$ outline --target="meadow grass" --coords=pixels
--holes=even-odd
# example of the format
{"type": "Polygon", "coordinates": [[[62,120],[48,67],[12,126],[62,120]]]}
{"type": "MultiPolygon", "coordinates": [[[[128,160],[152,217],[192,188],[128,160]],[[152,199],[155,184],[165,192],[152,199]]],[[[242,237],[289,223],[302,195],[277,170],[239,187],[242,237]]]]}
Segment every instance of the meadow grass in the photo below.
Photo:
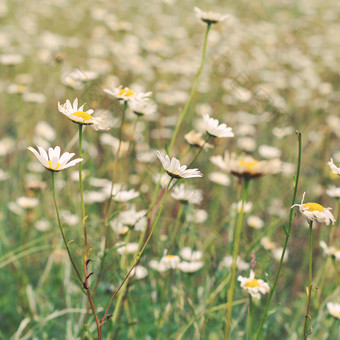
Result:
{"type": "Polygon", "coordinates": [[[153,0],[147,3],[135,1],[49,1],[33,0],[28,2],[6,1],[0,4],[0,110],[2,123],[0,127],[0,288],[0,339],[7,339],[286,339],[338,339],[340,314],[339,235],[338,227],[339,209],[340,118],[339,113],[339,2],[331,0],[245,2],[153,0]],[[83,160],[67,169],[40,161],[28,150],[29,146],[45,148],[60,146],[62,153],[71,152],[83,160]],[[228,15],[224,20],[206,13],[194,12],[194,6],[228,15]],[[61,105],[76,98],[80,103],[74,111],[61,105]],[[299,204],[304,191],[307,199],[299,204]],[[186,135],[192,130],[199,135],[186,135]]]}

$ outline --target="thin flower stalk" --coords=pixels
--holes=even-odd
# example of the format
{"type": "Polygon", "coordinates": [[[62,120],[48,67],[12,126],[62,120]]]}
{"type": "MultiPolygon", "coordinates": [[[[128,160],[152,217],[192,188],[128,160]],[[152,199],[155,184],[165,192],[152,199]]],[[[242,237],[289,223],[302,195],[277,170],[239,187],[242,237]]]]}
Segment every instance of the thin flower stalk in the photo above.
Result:
{"type": "Polygon", "coordinates": [[[170,154],[172,150],[177,136],[179,132],[181,126],[188,112],[191,103],[194,96],[196,92],[199,81],[203,68],[205,60],[208,38],[209,30],[210,32],[211,23],[208,23],[206,29],[204,41],[203,46],[201,63],[197,73],[195,81],[191,90],[189,98],[183,110],[180,114],[180,116],[173,135],[169,146],[169,152],[170,154]]]}
{"type": "Polygon", "coordinates": [[[57,217],[58,224],[64,243],[67,250],[68,255],[70,259],[70,260],[80,282],[83,283],[83,281],[75,263],[71,254],[68,243],[65,236],[62,225],[61,221],[58,207],[56,199],[55,188],[55,181],[54,177],[55,173],[53,172],[51,172],[52,176],[52,191],[55,208],[57,217]]]}
{"type": "Polygon", "coordinates": [[[241,197],[242,203],[241,207],[234,229],[234,234],[233,247],[231,273],[230,286],[227,293],[227,314],[226,318],[225,339],[227,340],[230,338],[230,334],[232,317],[232,312],[234,296],[236,277],[236,272],[237,268],[236,263],[238,255],[240,242],[241,234],[244,218],[244,208],[248,195],[249,184],[250,180],[244,177],[242,184],[242,190],[241,197]]]}
{"type": "Polygon", "coordinates": [[[109,221],[109,217],[110,208],[112,201],[112,195],[114,184],[114,180],[117,170],[118,160],[122,142],[122,130],[124,123],[127,106],[127,101],[124,101],[123,106],[122,116],[119,133],[119,141],[117,151],[115,155],[111,183],[110,195],[107,202],[105,209],[104,222],[104,236],[103,234],[104,242],[104,246],[103,253],[97,278],[93,292],[94,295],[95,293],[102,275],[105,259],[107,254],[108,240],[109,221]]]}
{"type": "MultiPolygon", "coordinates": [[[[288,228],[284,228],[286,236],[279,264],[276,272],[274,281],[270,291],[269,295],[264,311],[261,321],[255,336],[255,340],[259,340],[262,328],[267,315],[272,298],[276,287],[277,283],[281,270],[289,239],[291,231],[292,224],[293,218],[293,209],[291,208],[289,217],[288,228]]],[[[301,132],[297,131],[298,145],[298,153],[297,170],[295,178],[293,198],[292,199],[292,205],[295,204],[298,185],[300,175],[301,159],[302,153],[302,149],[301,132]]]]}
{"type": "Polygon", "coordinates": [[[303,332],[304,336],[304,340],[306,340],[309,335],[310,335],[312,331],[312,327],[310,332],[307,331],[308,321],[308,319],[311,320],[309,313],[311,303],[312,287],[312,231],[313,221],[310,221],[309,224],[309,280],[307,290],[307,295],[308,295],[306,311],[304,323],[304,328],[303,332]]]}
{"type": "MultiPolygon", "coordinates": [[[[89,253],[87,249],[87,235],[86,220],[84,199],[83,190],[82,166],[81,161],[79,164],[79,177],[80,193],[81,201],[82,221],[84,238],[83,255],[83,269],[84,277],[83,286],[86,291],[88,298],[95,320],[97,328],[98,340],[101,340],[101,328],[102,324],[101,324],[96,311],[91,293],[89,286],[88,281],[89,276],[87,272],[88,258],[89,253]]],[[[82,152],[82,125],[79,125],[79,154],[81,158],[82,152]]]]}
{"type": "Polygon", "coordinates": [[[165,190],[161,204],[158,214],[152,226],[149,234],[143,246],[139,252],[138,252],[132,265],[129,271],[119,286],[114,293],[109,302],[107,308],[103,317],[101,321],[101,324],[107,320],[109,309],[113,301],[129,277],[132,271],[138,263],[140,259],[143,254],[146,247],[150,240],[154,230],[157,224],[161,214],[164,207],[165,198],[166,198],[169,188],[172,182],[173,178],[171,178],[165,190]]]}

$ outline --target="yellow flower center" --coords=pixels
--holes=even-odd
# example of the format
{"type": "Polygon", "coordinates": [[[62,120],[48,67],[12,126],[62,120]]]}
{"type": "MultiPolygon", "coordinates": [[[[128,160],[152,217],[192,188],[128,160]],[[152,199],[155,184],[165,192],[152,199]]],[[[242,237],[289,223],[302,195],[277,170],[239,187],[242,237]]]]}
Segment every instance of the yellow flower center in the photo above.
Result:
{"type": "Polygon", "coordinates": [[[167,255],[164,257],[169,258],[174,258],[176,256],[172,255],[167,255]]]}
{"type": "Polygon", "coordinates": [[[253,280],[247,282],[245,285],[247,287],[253,288],[258,287],[260,286],[259,282],[255,279],[251,279],[253,280]]]}
{"type": "Polygon", "coordinates": [[[56,167],[53,169],[52,166],[51,161],[48,161],[49,168],[53,170],[57,170],[60,166],[61,164],[58,162],[56,167]]]}
{"type": "Polygon", "coordinates": [[[253,161],[241,160],[240,162],[240,166],[245,167],[245,170],[250,172],[251,171],[253,167],[255,167],[258,163],[257,161],[253,161]]]}
{"type": "Polygon", "coordinates": [[[82,118],[85,121],[87,121],[91,119],[92,117],[89,113],[81,111],[76,111],[78,112],[74,112],[72,115],[82,118]]]}
{"type": "Polygon", "coordinates": [[[122,90],[117,94],[122,97],[122,96],[129,97],[135,94],[134,93],[132,90],[131,90],[127,88],[126,88],[122,90]]]}
{"type": "Polygon", "coordinates": [[[324,209],[325,208],[321,205],[317,203],[310,202],[308,203],[303,204],[303,208],[308,210],[309,211],[318,211],[322,212],[324,209]]]}

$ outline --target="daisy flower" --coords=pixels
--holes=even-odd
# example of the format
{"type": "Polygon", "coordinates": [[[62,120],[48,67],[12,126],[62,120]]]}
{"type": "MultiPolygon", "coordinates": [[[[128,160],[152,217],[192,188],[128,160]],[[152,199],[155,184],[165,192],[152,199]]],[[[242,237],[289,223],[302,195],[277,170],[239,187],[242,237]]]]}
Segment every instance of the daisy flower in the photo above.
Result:
{"type": "Polygon", "coordinates": [[[258,161],[253,158],[249,156],[236,158],[234,154],[230,156],[228,152],[225,152],[224,158],[221,156],[214,156],[210,158],[211,162],[219,167],[224,170],[238,177],[250,179],[259,177],[270,174],[275,174],[281,171],[282,167],[282,162],[278,159],[274,159],[266,161],[258,161]]]}
{"type": "Polygon", "coordinates": [[[227,138],[234,137],[234,134],[231,127],[227,127],[227,125],[223,123],[224,124],[219,124],[219,122],[217,119],[211,118],[208,114],[204,114],[203,117],[205,127],[207,134],[213,137],[222,138],[227,138]]]}
{"type": "Polygon", "coordinates": [[[249,293],[252,297],[256,299],[260,299],[261,295],[261,294],[265,294],[269,292],[270,290],[269,284],[260,279],[259,280],[255,279],[255,274],[253,270],[250,271],[250,277],[248,278],[244,278],[246,277],[239,276],[237,280],[241,282],[241,288],[242,288],[249,293]]]}
{"type": "Polygon", "coordinates": [[[213,146],[202,139],[202,133],[198,132],[196,132],[193,130],[192,130],[184,136],[184,137],[188,144],[189,144],[194,147],[202,148],[205,150],[210,149],[208,148],[213,148],[213,146]]]}
{"type": "Polygon", "coordinates": [[[66,103],[62,104],[61,105],[59,101],[58,103],[58,110],[73,122],[82,125],[89,125],[98,124],[99,120],[98,119],[93,117],[92,115],[94,111],[95,110],[89,109],[91,110],[84,111],[84,104],[78,108],[78,98],[77,98],[73,101],[73,105],[69,100],[66,100],[66,103]]]}
{"type": "Polygon", "coordinates": [[[227,15],[223,15],[219,13],[208,11],[210,12],[203,11],[197,7],[194,7],[194,10],[196,14],[196,16],[204,22],[208,24],[215,24],[224,20],[229,16],[227,15]]]}
{"type": "Polygon", "coordinates": [[[168,155],[164,155],[159,151],[157,149],[156,153],[158,157],[161,162],[164,169],[170,177],[178,179],[183,178],[187,178],[202,177],[203,175],[197,168],[193,169],[187,169],[186,165],[181,166],[179,160],[173,157],[170,161],[170,159],[168,155]]]}
{"type": "Polygon", "coordinates": [[[305,193],[306,195],[305,191],[302,198],[301,204],[294,204],[291,208],[298,206],[301,214],[302,214],[305,219],[309,222],[316,220],[321,223],[326,223],[324,224],[329,225],[330,223],[334,224],[335,220],[335,219],[331,212],[330,211],[331,208],[326,208],[319,204],[312,202],[304,203],[305,193]]]}
{"type": "Polygon", "coordinates": [[[83,160],[82,158],[78,158],[70,161],[75,154],[66,152],[60,156],[61,152],[60,146],[56,146],[53,150],[53,148],[48,148],[48,154],[42,147],[38,146],[39,154],[33,147],[27,147],[37,158],[44,167],[48,170],[53,172],[57,172],[75,165],[83,160]]]}
{"type": "Polygon", "coordinates": [[[133,113],[140,117],[145,116],[151,116],[155,114],[157,110],[157,105],[149,100],[145,100],[131,99],[129,102],[129,106],[133,113]]]}
{"type": "Polygon", "coordinates": [[[129,101],[133,99],[137,100],[141,100],[147,98],[151,96],[152,92],[148,92],[144,93],[145,92],[139,92],[137,93],[126,87],[124,89],[122,85],[118,87],[113,87],[112,90],[106,89],[104,89],[104,92],[118,99],[126,102],[129,101]]]}

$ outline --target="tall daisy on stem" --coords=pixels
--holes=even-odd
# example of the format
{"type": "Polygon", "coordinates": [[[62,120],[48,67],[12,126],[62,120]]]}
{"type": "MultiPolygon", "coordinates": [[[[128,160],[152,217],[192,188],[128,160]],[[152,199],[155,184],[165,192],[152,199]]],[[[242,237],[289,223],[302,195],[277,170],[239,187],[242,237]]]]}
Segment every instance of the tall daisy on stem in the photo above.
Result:
{"type": "MultiPolygon", "coordinates": [[[[88,250],[88,240],[86,222],[87,217],[85,209],[83,188],[82,165],[83,164],[79,163],[79,176],[80,194],[81,202],[82,222],[84,239],[83,252],[83,273],[84,275],[83,286],[87,293],[89,300],[95,319],[97,327],[98,335],[98,339],[101,339],[101,328],[102,324],[99,320],[98,316],[96,312],[91,293],[88,280],[93,273],[88,274],[87,269],[89,262],[93,261],[89,257],[91,250],[92,249],[88,250]]],[[[58,110],[74,123],[78,124],[79,138],[78,136],[79,152],[79,156],[82,157],[82,145],[83,129],[83,125],[92,125],[97,123],[96,119],[92,117],[93,110],[83,111],[84,104],[78,108],[78,100],[76,97],[72,106],[68,99],[65,104],[61,105],[58,101],[58,110]]]]}
{"type": "Polygon", "coordinates": [[[206,25],[206,30],[203,44],[202,55],[200,66],[197,72],[195,80],[189,96],[189,98],[185,105],[184,109],[181,111],[177,125],[176,125],[174,133],[170,142],[169,148],[169,152],[171,152],[173,148],[176,138],[179,132],[181,126],[188,112],[191,103],[196,92],[199,81],[204,65],[206,54],[208,38],[209,30],[210,32],[211,25],[216,24],[224,20],[228,16],[221,15],[217,13],[209,12],[205,12],[196,7],[194,9],[197,17],[201,19],[206,25]]]}
{"type": "MultiPolygon", "coordinates": [[[[276,287],[281,270],[285,257],[286,252],[288,243],[290,236],[293,218],[293,209],[290,209],[290,214],[289,218],[288,227],[284,225],[283,226],[284,231],[286,236],[281,256],[279,263],[271,289],[269,295],[258,329],[255,336],[255,340],[260,340],[260,336],[264,322],[267,316],[270,304],[276,287]]],[[[298,151],[297,170],[295,178],[293,196],[292,201],[292,205],[294,205],[296,198],[297,190],[299,181],[301,164],[302,146],[301,133],[298,131],[296,131],[298,142],[298,151]]]]}
{"type": "Polygon", "coordinates": [[[143,254],[146,247],[150,240],[156,226],[157,225],[164,206],[165,199],[171,185],[174,180],[179,179],[202,177],[202,173],[197,169],[187,169],[187,166],[181,165],[178,159],[174,158],[170,159],[167,155],[164,156],[161,152],[157,150],[157,155],[164,169],[171,178],[166,187],[157,216],[154,221],[152,225],[149,233],[147,238],[142,247],[136,255],[132,265],[130,269],[121,283],[112,296],[108,304],[107,308],[103,317],[100,323],[104,323],[109,317],[108,313],[111,305],[113,301],[128,279],[131,273],[134,269],[138,263],[143,254]]]}
{"type": "MultiPolygon", "coordinates": [[[[230,337],[232,314],[236,277],[236,272],[237,266],[236,266],[239,249],[241,234],[244,218],[245,203],[247,199],[250,181],[268,174],[275,174],[281,172],[281,162],[279,159],[275,159],[268,161],[258,161],[249,156],[243,157],[235,157],[235,155],[230,155],[226,151],[224,158],[220,156],[215,156],[211,157],[211,161],[217,166],[239,178],[242,184],[241,199],[241,207],[234,226],[233,237],[233,246],[231,272],[230,284],[227,293],[227,305],[225,335],[225,339],[228,340],[230,337]]],[[[218,130],[218,125],[216,122],[212,125],[218,130]]]]}
{"type": "Polygon", "coordinates": [[[300,212],[309,224],[309,279],[307,289],[307,302],[305,318],[304,323],[303,334],[304,340],[312,333],[312,328],[308,333],[308,319],[311,320],[311,316],[309,314],[311,302],[311,298],[313,285],[312,280],[312,233],[313,221],[317,221],[329,225],[330,223],[334,224],[335,219],[331,212],[330,213],[330,208],[326,208],[321,205],[317,203],[312,202],[304,203],[305,194],[304,192],[302,199],[301,204],[294,204],[292,207],[298,206],[300,212]]]}

